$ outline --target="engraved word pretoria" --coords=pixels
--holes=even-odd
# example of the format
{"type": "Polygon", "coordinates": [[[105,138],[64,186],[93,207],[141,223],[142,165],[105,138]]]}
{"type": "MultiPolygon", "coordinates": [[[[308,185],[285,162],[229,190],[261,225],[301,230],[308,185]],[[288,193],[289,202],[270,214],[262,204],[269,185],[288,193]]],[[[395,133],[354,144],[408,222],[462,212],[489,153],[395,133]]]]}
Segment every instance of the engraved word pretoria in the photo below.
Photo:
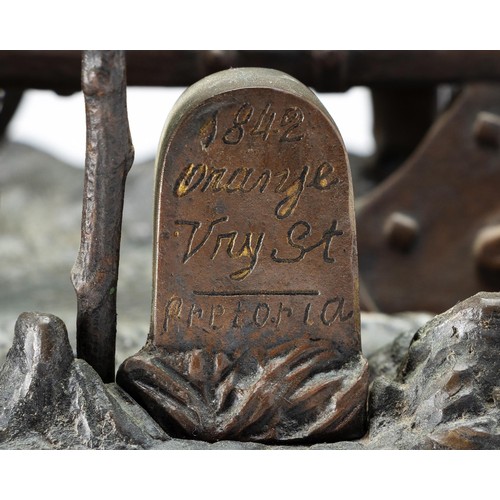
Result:
{"type": "MultiPolygon", "coordinates": [[[[166,304],[162,331],[161,335],[167,334],[174,323],[191,328],[194,324],[214,330],[218,330],[224,326],[221,322],[224,316],[229,316],[229,329],[242,329],[246,327],[252,327],[261,328],[272,325],[275,329],[279,329],[282,323],[286,328],[297,324],[297,321],[307,326],[313,326],[319,322],[326,326],[330,326],[335,322],[345,322],[353,316],[353,310],[344,313],[345,299],[338,296],[325,301],[323,305],[316,311],[312,302],[307,302],[301,307],[291,306],[280,301],[277,306],[264,302],[258,302],[255,307],[250,309],[246,307],[243,301],[238,301],[236,305],[216,303],[206,307],[197,303],[186,303],[181,297],[173,296],[166,304]]],[[[247,291],[237,295],[230,292],[213,292],[195,291],[194,295],[202,296],[223,297],[251,295],[267,295],[260,291],[247,291]]],[[[281,292],[280,295],[319,295],[318,291],[281,292]]]]}

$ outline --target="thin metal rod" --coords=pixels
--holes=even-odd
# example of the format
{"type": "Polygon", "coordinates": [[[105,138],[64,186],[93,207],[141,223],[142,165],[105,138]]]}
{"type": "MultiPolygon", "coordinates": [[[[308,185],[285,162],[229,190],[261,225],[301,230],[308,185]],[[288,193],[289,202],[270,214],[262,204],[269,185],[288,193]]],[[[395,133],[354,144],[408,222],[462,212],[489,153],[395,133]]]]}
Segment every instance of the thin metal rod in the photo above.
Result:
{"type": "Polygon", "coordinates": [[[116,302],[123,204],[126,177],[133,163],[134,154],[127,117],[125,59],[124,53],[119,51],[88,51],[83,54],[82,71],[82,87],[85,99],[87,131],[87,142],[80,250],[72,270],[72,280],[77,296],[78,309],[77,316],[77,355],[88,362],[107,383],[115,379],[116,302]]]}

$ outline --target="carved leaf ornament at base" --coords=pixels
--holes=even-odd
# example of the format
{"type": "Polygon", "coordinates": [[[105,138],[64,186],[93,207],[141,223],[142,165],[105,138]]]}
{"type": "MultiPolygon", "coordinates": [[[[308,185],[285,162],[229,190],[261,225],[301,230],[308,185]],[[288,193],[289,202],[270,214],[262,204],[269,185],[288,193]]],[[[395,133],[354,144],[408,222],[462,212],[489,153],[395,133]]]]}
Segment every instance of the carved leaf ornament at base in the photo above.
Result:
{"type": "Polygon", "coordinates": [[[268,442],[293,442],[314,440],[318,436],[325,440],[353,439],[360,436],[358,429],[365,426],[365,398],[368,382],[368,364],[361,356],[338,368],[331,358],[331,344],[323,340],[307,347],[298,347],[292,342],[279,345],[267,353],[267,362],[262,365],[261,357],[248,351],[228,356],[224,352],[210,353],[200,349],[188,352],[168,352],[163,348],[147,347],[125,362],[117,377],[117,382],[125,389],[171,434],[181,437],[212,441],[223,439],[268,442]]]}

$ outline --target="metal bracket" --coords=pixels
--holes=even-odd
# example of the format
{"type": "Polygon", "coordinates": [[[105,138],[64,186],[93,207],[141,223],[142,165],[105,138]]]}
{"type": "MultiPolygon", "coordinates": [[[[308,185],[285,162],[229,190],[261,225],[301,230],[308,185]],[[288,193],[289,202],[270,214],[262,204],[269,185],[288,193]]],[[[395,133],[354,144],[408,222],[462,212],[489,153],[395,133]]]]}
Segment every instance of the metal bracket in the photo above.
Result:
{"type": "Polygon", "coordinates": [[[388,313],[407,310],[424,310],[440,312],[477,292],[499,290],[500,284],[500,85],[477,84],[466,88],[453,104],[434,124],[419,147],[401,168],[369,194],[358,207],[357,219],[360,272],[365,290],[379,309],[388,313]]]}

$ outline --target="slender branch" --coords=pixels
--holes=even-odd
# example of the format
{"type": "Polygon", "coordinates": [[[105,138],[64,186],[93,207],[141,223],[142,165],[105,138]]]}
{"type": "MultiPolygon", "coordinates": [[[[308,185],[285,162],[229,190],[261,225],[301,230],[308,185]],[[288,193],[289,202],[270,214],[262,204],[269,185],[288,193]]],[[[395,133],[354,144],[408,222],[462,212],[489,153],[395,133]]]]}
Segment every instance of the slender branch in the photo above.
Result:
{"type": "Polygon", "coordinates": [[[105,383],[114,381],[115,367],[116,315],[116,301],[123,203],[126,177],[132,165],[134,154],[127,118],[126,95],[125,58],[123,51],[88,51],[83,53],[82,72],[82,87],[85,99],[87,131],[87,142],[80,250],[72,270],[72,280],[77,296],[78,309],[77,316],[77,355],[88,362],[98,373],[105,383]]]}

